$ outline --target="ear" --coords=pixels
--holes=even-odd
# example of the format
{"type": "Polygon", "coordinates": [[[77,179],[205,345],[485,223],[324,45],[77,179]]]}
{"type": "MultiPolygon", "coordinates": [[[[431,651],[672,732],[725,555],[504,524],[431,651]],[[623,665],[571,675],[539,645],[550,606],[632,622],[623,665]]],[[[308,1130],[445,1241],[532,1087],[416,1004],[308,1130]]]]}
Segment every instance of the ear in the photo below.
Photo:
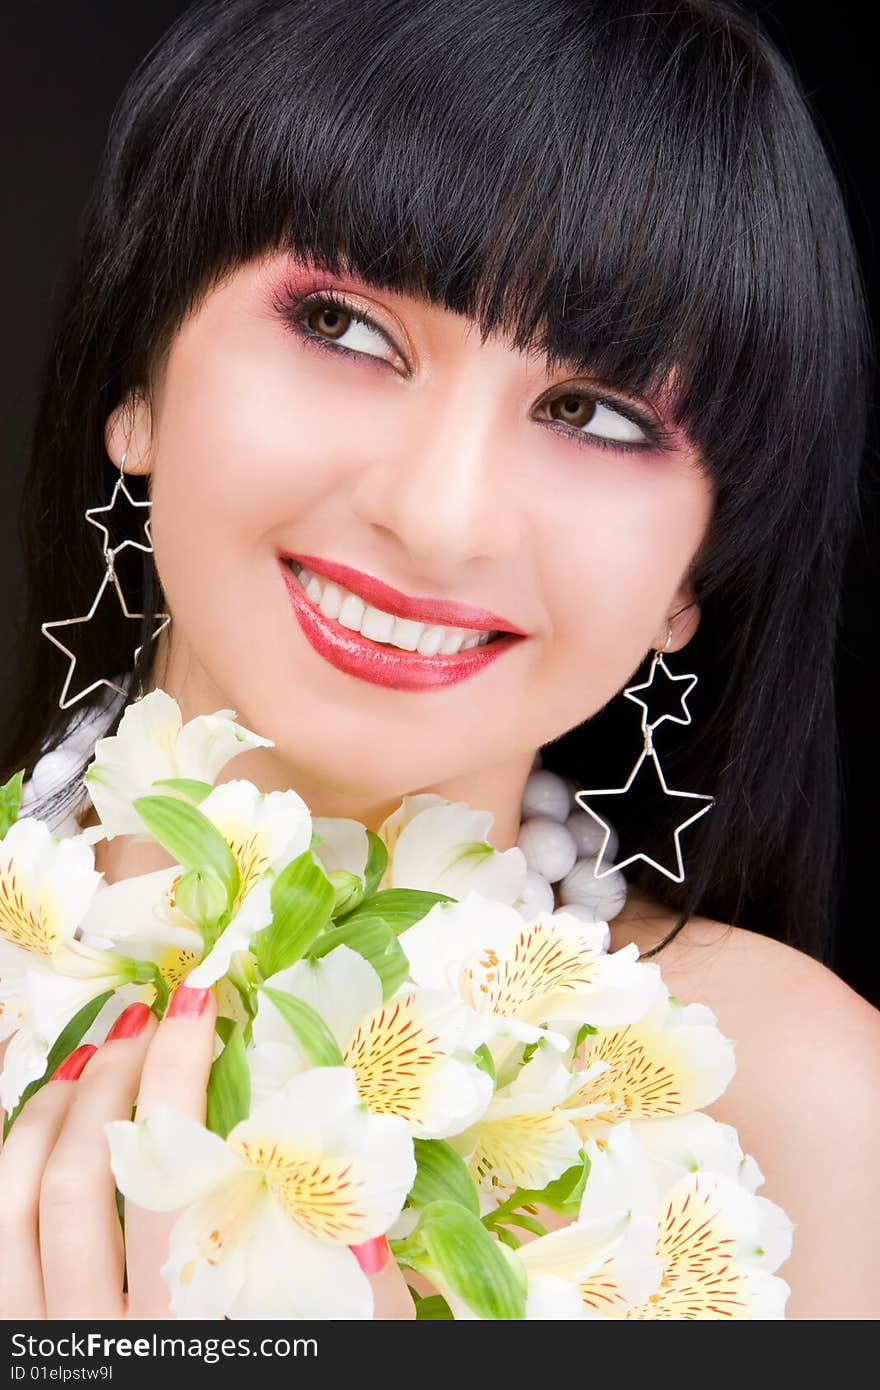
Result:
{"type": "Polygon", "coordinates": [[[152,466],[151,453],[152,437],[150,408],[144,397],[138,394],[131,394],[112,411],[105,424],[105,445],[110,459],[120,468],[125,455],[124,470],[125,474],[149,474],[152,466]]]}
{"type": "Polygon", "coordinates": [[[654,649],[668,653],[682,650],[692,639],[699,625],[701,614],[701,609],[695,598],[692,586],[689,581],[682,585],[673,598],[669,606],[667,619],[653,644],[654,649]],[[670,629],[672,634],[667,648],[670,629]]]}

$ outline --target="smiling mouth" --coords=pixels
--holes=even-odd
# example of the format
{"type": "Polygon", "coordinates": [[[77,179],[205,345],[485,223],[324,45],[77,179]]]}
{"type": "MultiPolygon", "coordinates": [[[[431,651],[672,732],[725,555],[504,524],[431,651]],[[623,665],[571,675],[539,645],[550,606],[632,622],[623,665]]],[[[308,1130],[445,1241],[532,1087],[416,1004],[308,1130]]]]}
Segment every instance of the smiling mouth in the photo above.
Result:
{"type": "Polygon", "coordinates": [[[283,562],[292,574],[299,589],[310,606],[327,621],[388,651],[397,651],[425,657],[440,656],[448,658],[474,649],[492,645],[501,639],[514,637],[512,633],[436,624],[401,618],[369,604],[358,595],[338,584],[325,579],[291,557],[284,557],[283,562]]]}

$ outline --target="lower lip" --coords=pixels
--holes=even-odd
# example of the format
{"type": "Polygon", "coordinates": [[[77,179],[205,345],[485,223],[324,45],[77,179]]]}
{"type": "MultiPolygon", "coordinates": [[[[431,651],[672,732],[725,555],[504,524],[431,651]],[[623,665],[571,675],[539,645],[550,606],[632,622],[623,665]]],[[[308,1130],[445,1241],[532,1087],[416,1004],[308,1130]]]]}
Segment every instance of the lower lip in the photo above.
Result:
{"type": "Polygon", "coordinates": [[[483,669],[523,639],[515,634],[504,635],[483,646],[445,656],[428,656],[376,642],[326,617],[308,599],[288,563],[278,560],[294,612],[305,636],[315,650],[336,668],[346,673],[388,688],[403,690],[423,690],[447,687],[465,679],[483,669]]]}

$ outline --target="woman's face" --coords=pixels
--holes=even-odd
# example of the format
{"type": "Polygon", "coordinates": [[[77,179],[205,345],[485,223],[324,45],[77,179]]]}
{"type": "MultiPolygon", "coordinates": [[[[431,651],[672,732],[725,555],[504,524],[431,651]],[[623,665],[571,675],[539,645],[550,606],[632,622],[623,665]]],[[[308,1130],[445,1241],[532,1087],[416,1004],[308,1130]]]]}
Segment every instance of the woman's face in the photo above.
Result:
{"type": "MultiPolygon", "coordinates": [[[[179,699],[185,717],[223,707],[277,745],[231,763],[228,774],[299,789],[317,814],[355,814],[370,824],[366,806],[392,810],[403,794],[429,789],[459,796],[473,778],[524,780],[537,748],[595,713],[621,688],[650,647],[681,648],[697,626],[697,610],[672,618],[692,598],[684,578],[711,516],[712,488],[687,440],[676,433],[664,448],[652,442],[651,423],[664,421],[650,403],[623,398],[594,381],[557,371],[495,337],[483,344],[472,321],[421,300],[318,271],[277,253],[239,268],[188,317],[174,341],[151,414],[139,403],[134,423],[118,409],[108,420],[107,448],[117,464],[127,446],[126,471],[150,472],[155,559],[173,621],[160,645],[154,678],[179,699]],[[389,647],[380,618],[372,640],[335,621],[324,589],[311,591],[331,615],[318,618],[282,556],[312,556],[317,580],[323,563],[348,566],[413,598],[489,610],[488,629],[516,628],[521,635],[461,656],[429,653],[447,635],[394,626],[389,635],[422,642],[425,654],[389,647]]],[[[445,621],[426,608],[428,627],[482,628],[471,613],[445,621]]],[[[395,606],[388,595],[365,594],[371,607],[395,606]]],[[[341,615],[357,622],[358,604],[350,601],[341,615]]]]}

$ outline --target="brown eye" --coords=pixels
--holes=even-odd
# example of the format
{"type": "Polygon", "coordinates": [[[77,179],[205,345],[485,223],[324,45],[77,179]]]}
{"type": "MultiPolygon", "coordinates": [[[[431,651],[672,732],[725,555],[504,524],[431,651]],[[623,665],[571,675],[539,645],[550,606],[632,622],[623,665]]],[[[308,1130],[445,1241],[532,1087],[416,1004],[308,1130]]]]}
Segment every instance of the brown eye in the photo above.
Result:
{"type": "Polygon", "coordinates": [[[332,339],[340,338],[350,327],[352,316],[331,306],[316,306],[307,316],[306,321],[311,330],[321,336],[326,336],[332,339]]]}
{"type": "Polygon", "coordinates": [[[589,423],[596,411],[596,402],[586,396],[570,394],[558,397],[548,403],[550,413],[553,418],[579,429],[589,423]]]}
{"type": "Polygon", "coordinates": [[[643,428],[617,410],[610,404],[583,393],[577,393],[569,391],[545,402],[543,408],[548,411],[550,418],[561,423],[586,436],[601,441],[611,441],[632,446],[645,443],[650,437],[643,428]]]}

